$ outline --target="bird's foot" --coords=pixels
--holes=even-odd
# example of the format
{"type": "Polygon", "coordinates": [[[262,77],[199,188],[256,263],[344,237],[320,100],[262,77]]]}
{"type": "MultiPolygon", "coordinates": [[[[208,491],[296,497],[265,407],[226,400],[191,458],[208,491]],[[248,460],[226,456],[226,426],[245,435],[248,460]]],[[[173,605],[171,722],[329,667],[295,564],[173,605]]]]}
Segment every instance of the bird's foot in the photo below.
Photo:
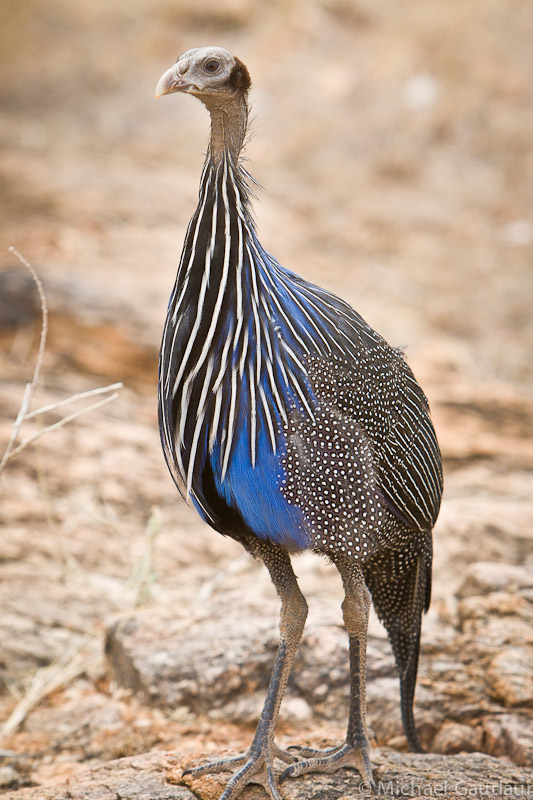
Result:
{"type": "Polygon", "coordinates": [[[280,777],[280,782],[290,777],[296,777],[309,772],[333,773],[342,768],[349,768],[356,769],[360,774],[363,782],[374,788],[372,771],[369,754],[369,744],[365,743],[359,746],[345,742],[339,746],[323,750],[301,747],[291,747],[290,750],[301,759],[286,768],[280,777]]]}
{"type": "Polygon", "coordinates": [[[332,747],[323,749],[306,747],[307,746],[293,745],[289,746],[288,750],[290,753],[295,755],[298,761],[311,758],[320,758],[331,755],[344,747],[344,744],[340,744],[332,747]]]}
{"type": "Polygon", "coordinates": [[[273,768],[274,761],[278,759],[287,764],[295,762],[298,756],[280,749],[271,739],[267,725],[264,731],[258,730],[249,751],[245,755],[213,761],[195,768],[188,769],[183,772],[183,776],[199,777],[208,774],[235,770],[219,800],[235,800],[247,784],[253,783],[261,785],[272,800],[281,800],[273,768]]]}

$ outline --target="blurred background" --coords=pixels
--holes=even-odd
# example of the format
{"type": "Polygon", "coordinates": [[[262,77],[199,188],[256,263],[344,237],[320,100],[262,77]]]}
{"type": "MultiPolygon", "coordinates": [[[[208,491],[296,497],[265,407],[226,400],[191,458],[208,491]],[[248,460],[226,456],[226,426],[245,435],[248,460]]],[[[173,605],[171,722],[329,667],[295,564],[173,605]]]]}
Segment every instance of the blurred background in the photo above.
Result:
{"type": "MultiPolygon", "coordinates": [[[[36,670],[90,643],[110,613],[134,606],[139,599],[139,569],[149,575],[146,597],[154,603],[189,603],[220,574],[220,588],[242,586],[250,593],[271,592],[267,579],[253,563],[239,561],[240,549],[201,525],[176,494],[160,453],[156,416],[157,348],[187,223],[194,210],[208,133],[208,113],[194,98],[173,95],[154,101],[154,84],[183,50],[208,44],[223,45],[244,60],[252,76],[252,127],[246,150],[248,170],[261,183],[254,209],[262,242],[285,266],[341,295],[393,345],[407,346],[407,357],[431,402],[446,465],[446,499],[437,528],[434,624],[452,612],[453,592],[464,566],[480,559],[522,565],[531,555],[532,388],[533,124],[533,5],[527,0],[471,0],[467,3],[419,0],[119,0],[4,0],[0,9],[0,194],[2,218],[0,233],[0,449],[6,443],[34,364],[41,324],[38,295],[26,270],[7,249],[13,245],[33,264],[43,283],[50,311],[48,342],[34,408],[118,380],[126,384],[116,401],[46,435],[7,465],[2,477],[1,601],[7,612],[0,621],[1,716],[7,717],[27,690],[36,670]]],[[[44,749],[63,731],[68,707],[86,697],[93,715],[111,696],[97,655],[94,666],[44,700],[7,742],[12,749],[44,749]]],[[[152,723],[121,740],[116,728],[130,708],[117,700],[114,721],[93,723],[90,750],[97,759],[140,750],[159,740],[152,723]]],[[[308,595],[336,607],[341,595],[336,576],[318,560],[304,556],[299,570],[308,595]]],[[[55,755],[29,762],[12,781],[52,781],[71,772],[77,746],[67,737],[60,768],[55,755]]],[[[24,436],[66,415],[63,408],[24,424],[24,436]]]]}

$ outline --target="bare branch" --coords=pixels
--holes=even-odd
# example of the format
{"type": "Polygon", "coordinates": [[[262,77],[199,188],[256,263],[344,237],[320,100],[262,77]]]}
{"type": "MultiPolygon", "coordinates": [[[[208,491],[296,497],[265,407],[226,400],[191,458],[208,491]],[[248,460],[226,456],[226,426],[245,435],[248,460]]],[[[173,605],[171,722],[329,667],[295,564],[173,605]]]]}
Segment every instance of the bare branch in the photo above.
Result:
{"type": "Polygon", "coordinates": [[[115,393],[85,408],[71,414],[55,423],[43,428],[22,440],[11,452],[9,457],[13,457],[34,441],[46,433],[61,428],[66,424],[88,412],[96,409],[119,397],[116,391],[115,393]]]}
{"type": "Polygon", "coordinates": [[[45,406],[30,412],[28,410],[30,406],[33,394],[38,382],[45,349],[48,330],[48,308],[46,298],[42,284],[32,265],[13,247],[8,248],[30,272],[38,291],[41,302],[42,322],[39,349],[37,356],[32,380],[26,385],[22,401],[16,419],[13,424],[10,438],[0,463],[0,475],[8,460],[44,434],[57,429],[80,416],[113,400],[118,396],[116,390],[124,388],[121,382],[75,394],[67,398],[45,406]],[[16,441],[23,421],[34,418],[46,412],[51,411],[78,400],[109,392],[115,392],[106,398],[41,429],[23,440],[16,446],[16,441]]]}
{"type": "Polygon", "coordinates": [[[11,455],[20,427],[31,403],[33,392],[38,382],[45,349],[48,329],[48,308],[45,293],[40,279],[31,264],[13,247],[9,247],[9,252],[13,253],[19,260],[29,271],[37,288],[41,303],[42,322],[41,329],[39,348],[35,364],[33,376],[31,382],[26,385],[22,402],[16,419],[13,424],[10,438],[3,456],[0,462],[0,474],[11,455]]]}
{"type": "MultiPolygon", "coordinates": [[[[124,385],[121,381],[113,384],[74,394],[69,397],[46,406],[43,406],[25,415],[24,419],[27,420],[50,411],[52,411],[65,405],[89,397],[121,389],[124,385]]],[[[86,410],[90,410],[94,406],[89,406],[86,410]]]]}

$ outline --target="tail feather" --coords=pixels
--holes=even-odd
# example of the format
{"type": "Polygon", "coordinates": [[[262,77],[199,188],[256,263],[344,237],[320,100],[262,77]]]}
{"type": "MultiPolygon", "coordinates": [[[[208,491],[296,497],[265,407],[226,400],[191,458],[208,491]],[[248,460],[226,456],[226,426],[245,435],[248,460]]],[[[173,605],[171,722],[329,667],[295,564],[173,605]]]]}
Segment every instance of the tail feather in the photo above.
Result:
{"type": "Polygon", "coordinates": [[[423,612],[428,610],[431,596],[432,545],[431,532],[426,532],[420,541],[420,547],[407,551],[398,550],[383,551],[366,562],[363,569],[365,580],[371,593],[376,611],[388,633],[400,679],[400,689],[402,721],[409,747],[414,752],[423,752],[415,727],[413,708],[419,657],[421,621],[423,612]]]}

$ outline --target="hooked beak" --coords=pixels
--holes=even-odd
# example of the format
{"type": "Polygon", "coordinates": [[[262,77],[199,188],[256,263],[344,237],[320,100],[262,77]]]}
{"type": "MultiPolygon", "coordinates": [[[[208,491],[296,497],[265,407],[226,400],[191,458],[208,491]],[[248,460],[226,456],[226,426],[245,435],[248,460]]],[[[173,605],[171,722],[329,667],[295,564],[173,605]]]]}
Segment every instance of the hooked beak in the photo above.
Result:
{"type": "Polygon", "coordinates": [[[190,86],[181,74],[179,75],[178,64],[174,64],[171,68],[166,71],[161,77],[158,82],[155,91],[155,98],[171,93],[181,91],[186,91],[190,86]]]}

